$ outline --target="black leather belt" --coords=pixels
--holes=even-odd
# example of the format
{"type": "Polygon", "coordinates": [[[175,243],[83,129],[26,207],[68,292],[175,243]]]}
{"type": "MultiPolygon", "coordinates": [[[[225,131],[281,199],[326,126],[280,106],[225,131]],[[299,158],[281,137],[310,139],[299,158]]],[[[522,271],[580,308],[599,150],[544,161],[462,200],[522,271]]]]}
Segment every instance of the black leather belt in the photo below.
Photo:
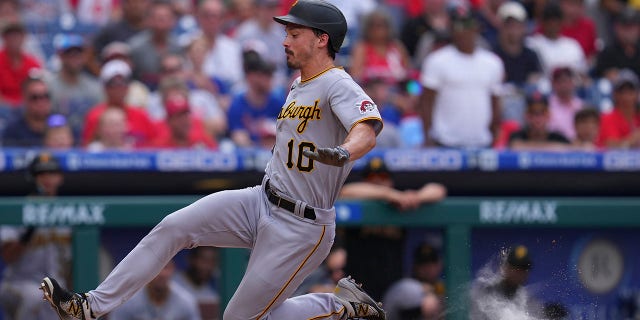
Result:
{"type": "MultiPolygon", "coordinates": [[[[279,196],[270,188],[269,181],[265,182],[265,192],[270,202],[279,207],[289,211],[295,214],[295,208],[296,204],[293,202],[279,196]]],[[[308,206],[305,206],[304,213],[304,217],[311,220],[315,220],[316,218],[314,209],[308,206]]]]}

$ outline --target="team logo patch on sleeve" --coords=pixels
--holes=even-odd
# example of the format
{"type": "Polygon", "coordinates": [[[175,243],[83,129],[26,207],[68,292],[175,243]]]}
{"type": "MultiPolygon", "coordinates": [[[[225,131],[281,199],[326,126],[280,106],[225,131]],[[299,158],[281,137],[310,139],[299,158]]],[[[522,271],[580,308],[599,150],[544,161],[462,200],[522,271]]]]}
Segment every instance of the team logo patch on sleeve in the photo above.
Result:
{"type": "Polygon", "coordinates": [[[365,100],[360,103],[356,104],[356,106],[359,110],[361,114],[365,114],[369,112],[373,112],[376,108],[376,105],[371,101],[365,100]]]}

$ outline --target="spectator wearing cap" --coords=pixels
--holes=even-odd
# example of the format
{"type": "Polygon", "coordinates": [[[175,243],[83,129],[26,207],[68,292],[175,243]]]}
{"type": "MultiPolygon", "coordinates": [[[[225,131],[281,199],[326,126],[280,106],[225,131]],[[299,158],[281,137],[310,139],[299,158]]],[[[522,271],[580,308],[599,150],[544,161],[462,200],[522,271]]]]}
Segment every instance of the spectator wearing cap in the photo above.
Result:
{"type": "Polygon", "coordinates": [[[128,64],[120,60],[112,60],[104,65],[100,74],[100,79],[104,87],[106,97],[106,101],[98,104],[91,109],[87,115],[84,128],[82,135],[82,146],[87,146],[95,137],[96,130],[100,116],[107,108],[119,108],[123,110],[126,115],[128,131],[127,136],[134,141],[134,145],[137,147],[143,146],[149,142],[155,133],[155,126],[149,118],[144,110],[137,107],[133,107],[127,104],[125,100],[131,76],[131,70],[128,64]]]}
{"type": "Polygon", "coordinates": [[[202,64],[202,72],[210,78],[216,78],[221,80],[225,86],[230,88],[233,92],[237,86],[241,86],[243,82],[242,53],[241,47],[236,40],[225,35],[222,31],[223,18],[227,12],[225,5],[222,0],[204,0],[199,3],[196,16],[201,33],[192,41],[198,41],[200,45],[204,46],[206,49],[202,64]]]}
{"type": "Polygon", "coordinates": [[[32,195],[51,196],[57,196],[60,188],[64,181],[64,177],[62,167],[60,161],[54,155],[47,151],[45,151],[37,154],[27,167],[30,181],[34,184],[32,195]]]}
{"type": "Polygon", "coordinates": [[[392,85],[396,85],[408,77],[408,69],[410,66],[410,58],[408,53],[402,42],[398,40],[393,29],[391,17],[387,12],[378,8],[365,16],[361,25],[360,37],[353,46],[351,53],[350,73],[355,81],[362,83],[375,79],[383,79],[392,85]]]}
{"type": "Polygon", "coordinates": [[[596,26],[594,22],[585,12],[585,4],[584,0],[559,0],[558,3],[562,11],[563,17],[561,32],[562,35],[576,40],[580,45],[588,61],[592,61],[592,60],[597,52],[596,44],[597,36],[596,26]]]}
{"type": "MultiPolygon", "coordinates": [[[[528,248],[523,245],[516,245],[509,248],[501,258],[500,268],[496,277],[485,277],[485,275],[481,275],[473,281],[471,292],[471,297],[470,320],[482,320],[501,319],[505,308],[512,304],[518,305],[518,309],[523,308],[523,314],[530,316],[535,316],[541,313],[541,307],[529,293],[524,285],[528,282],[529,273],[533,264],[528,248]]],[[[515,317],[512,313],[510,317],[515,317]]]]}
{"type": "Polygon", "coordinates": [[[163,100],[166,111],[166,121],[158,126],[158,132],[156,138],[151,142],[151,146],[157,148],[182,148],[217,149],[217,144],[208,133],[199,119],[191,115],[191,108],[189,104],[188,95],[181,93],[174,93],[165,97],[163,100]]]}
{"type": "Polygon", "coordinates": [[[588,63],[582,48],[576,40],[562,35],[561,32],[564,15],[559,5],[553,2],[549,2],[544,6],[540,23],[540,30],[537,34],[527,37],[526,44],[537,53],[541,61],[543,70],[546,76],[549,76],[556,67],[563,66],[571,67],[575,71],[581,76],[586,75],[588,68],[588,63]]]}
{"type": "Polygon", "coordinates": [[[420,76],[420,82],[424,88],[417,109],[422,118],[424,141],[425,146],[466,147],[479,148],[491,146],[499,128],[501,118],[498,92],[504,78],[504,70],[503,63],[497,55],[477,45],[478,30],[476,20],[471,12],[465,7],[458,7],[451,10],[452,27],[451,25],[452,44],[435,51],[424,60],[420,76]]]}
{"type": "Polygon", "coordinates": [[[277,88],[286,88],[288,85],[288,76],[289,70],[286,64],[286,57],[285,52],[282,48],[282,29],[280,25],[272,19],[280,14],[280,7],[281,5],[279,0],[255,0],[256,11],[254,16],[240,24],[236,30],[234,38],[237,40],[244,50],[254,50],[260,53],[263,58],[271,63],[275,66],[273,85],[277,88]]]}
{"type": "Polygon", "coordinates": [[[176,23],[176,18],[172,6],[169,2],[159,1],[154,1],[148,9],[147,20],[147,29],[139,33],[127,41],[131,47],[131,57],[133,64],[133,78],[141,81],[152,91],[157,89],[161,68],[161,57],[169,53],[182,53],[182,48],[179,44],[176,36],[172,34],[174,28],[176,23]]]}
{"type": "Polygon", "coordinates": [[[631,70],[623,69],[618,74],[616,79],[613,84],[613,99],[614,107],[612,111],[601,116],[601,127],[599,141],[599,146],[610,149],[640,148],[640,114],[638,111],[638,101],[640,84],[637,77],[631,70]]]}
{"type": "Polygon", "coordinates": [[[229,133],[232,141],[239,147],[247,147],[258,146],[260,141],[260,130],[263,122],[271,121],[277,117],[280,112],[285,101],[283,97],[274,93],[272,89],[273,74],[275,70],[275,66],[269,62],[265,61],[257,52],[253,51],[244,52],[244,70],[246,79],[247,87],[245,91],[234,96],[228,111],[228,115],[229,133]]]}
{"type": "Polygon", "coordinates": [[[427,243],[421,243],[415,249],[413,254],[412,269],[412,273],[410,277],[403,278],[393,283],[386,292],[383,299],[383,304],[387,313],[387,319],[392,320],[406,320],[441,319],[444,312],[445,289],[442,279],[443,262],[439,250],[433,246],[427,243]]]}
{"type": "MultiPolygon", "coordinates": [[[[114,41],[106,46],[102,51],[100,55],[102,65],[103,65],[112,60],[121,60],[125,62],[132,68],[133,64],[131,57],[131,47],[126,42],[114,41]]],[[[143,83],[135,79],[131,79],[127,96],[125,99],[127,104],[134,106],[144,107],[148,104],[150,93],[149,88],[143,83]]]]}
{"type": "Polygon", "coordinates": [[[527,13],[524,7],[519,2],[513,1],[506,1],[498,8],[497,15],[501,22],[499,28],[497,40],[493,48],[494,53],[498,55],[503,62],[505,69],[505,82],[512,84],[519,88],[536,83],[540,78],[542,71],[540,61],[538,55],[532,50],[524,45],[524,41],[527,30],[527,13]]]}
{"type": "Polygon", "coordinates": [[[47,127],[47,120],[52,110],[52,106],[49,89],[45,81],[41,78],[28,78],[22,82],[22,94],[24,98],[24,106],[18,110],[18,115],[11,121],[6,126],[1,140],[4,147],[42,147],[44,135],[47,127]]]}
{"type": "Polygon", "coordinates": [[[552,92],[549,98],[549,117],[548,129],[553,132],[557,132],[561,134],[570,141],[574,140],[576,135],[573,123],[575,113],[583,108],[583,100],[577,94],[576,85],[578,81],[577,76],[570,67],[558,67],[552,72],[551,77],[552,92]]]}
{"type": "Polygon", "coordinates": [[[196,84],[197,80],[192,77],[192,73],[183,56],[176,54],[166,54],[161,59],[161,77],[159,86],[157,90],[151,94],[146,110],[153,121],[157,122],[166,120],[166,110],[162,100],[175,91],[188,95],[192,116],[197,118],[202,122],[209,133],[213,137],[220,137],[226,134],[227,126],[227,115],[224,109],[220,105],[219,101],[211,92],[200,87],[196,84]]]}
{"type": "Polygon", "coordinates": [[[75,143],[75,140],[72,129],[67,120],[66,117],[60,114],[53,114],[48,117],[46,130],[45,131],[43,141],[43,147],[48,149],[61,150],[67,150],[73,148],[75,143]]]}
{"type": "Polygon", "coordinates": [[[59,71],[46,78],[48,85],[50,89],[54,112],[64,115],[73,130],[76,140],[79,140],[83,128],[86,115],[93,106],[104,100],[104,93],[103,88],[99,81],[92,75],[85,71],[87,60],[87,53],[85,49],[85,42],[82,36],[75,34],[60,34],[54,41],[54,46],[61,63],[61,67],[59,71]]]}
{"type": "Polygon", "coordinates": [[[511,134],[509,138],[509,148],[513,150],[545,150],[550,151],[567,150],[570,145],[570,141],[559,132],[549,131],[548,127],[550,118],[548,102],[547,98],[539,92],[534,92],[527,97],[527,105],[525,117],[525,125],[522,129],[511,134]]]}
{"type": "Polygon", "coordinates": [[[26,31],[25,26],[19,21],[10,21],[0,21],[0,31],[3,42],[3,46],[0,50],[0,90],[0,105],[8,105],[9,107],[18,108],[23,102],[23,92],[20,87],[21,83],[27,79],[31,71],[41,69],[41,65],[37,58],[28,53],[23,51],[23,47],[26,31]]]}
{"type": "Polygon", "coordinates": [[[617,15],[613,21],[613,37],[612,42],[607,44],[602,51],[598,52],[594,68],[594,75],[597,77],[604,77],[608,79],[613,80],[619,70],[626,69],[630,69],[640,78],[640,39],[640,14],[637,9],[627,8],[617,15]]]}

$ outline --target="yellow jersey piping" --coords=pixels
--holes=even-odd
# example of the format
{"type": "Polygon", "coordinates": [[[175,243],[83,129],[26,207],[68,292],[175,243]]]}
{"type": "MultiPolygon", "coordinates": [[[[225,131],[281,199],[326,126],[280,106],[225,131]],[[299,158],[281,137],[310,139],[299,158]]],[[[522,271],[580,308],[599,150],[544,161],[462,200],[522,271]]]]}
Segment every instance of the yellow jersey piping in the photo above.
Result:
{"type": "Polygon", "coordinates": [[[343,69],[342,67],[337,66],[333,66],[329,68],[324,70],[317,74],[307,79],[303,80],[301,78],[301,83],[305,83],[317,78],[323,74],[334,68],[343,69]]]}
{"type": "Polygon", "coordinates": [[[259,319],[265,315],[275,302],[289,285],[293,279],[299,272],[313,254],[314,254],[321,243],[326,231],[326,226],[323,226],[322,233],[319,240],[315,245],[311,252],[305,258],[295,271],[276,295],[269,303],[267,306],[256,319],[259,319]]]}

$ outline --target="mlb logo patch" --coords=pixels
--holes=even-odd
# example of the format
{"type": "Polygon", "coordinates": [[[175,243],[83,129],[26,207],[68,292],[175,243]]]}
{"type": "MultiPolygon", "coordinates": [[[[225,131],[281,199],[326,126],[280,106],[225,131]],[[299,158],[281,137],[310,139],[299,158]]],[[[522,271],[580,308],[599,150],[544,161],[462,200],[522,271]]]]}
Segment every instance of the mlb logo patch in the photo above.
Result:
{"type": "Polygon", "coordinates": [[[371,101],[365,100],[358,104],[356,104],[356,106],[359,110],[361,114],[365,114],[369,112],[373,112],[376,108],[376,105],[371,101]]]}

